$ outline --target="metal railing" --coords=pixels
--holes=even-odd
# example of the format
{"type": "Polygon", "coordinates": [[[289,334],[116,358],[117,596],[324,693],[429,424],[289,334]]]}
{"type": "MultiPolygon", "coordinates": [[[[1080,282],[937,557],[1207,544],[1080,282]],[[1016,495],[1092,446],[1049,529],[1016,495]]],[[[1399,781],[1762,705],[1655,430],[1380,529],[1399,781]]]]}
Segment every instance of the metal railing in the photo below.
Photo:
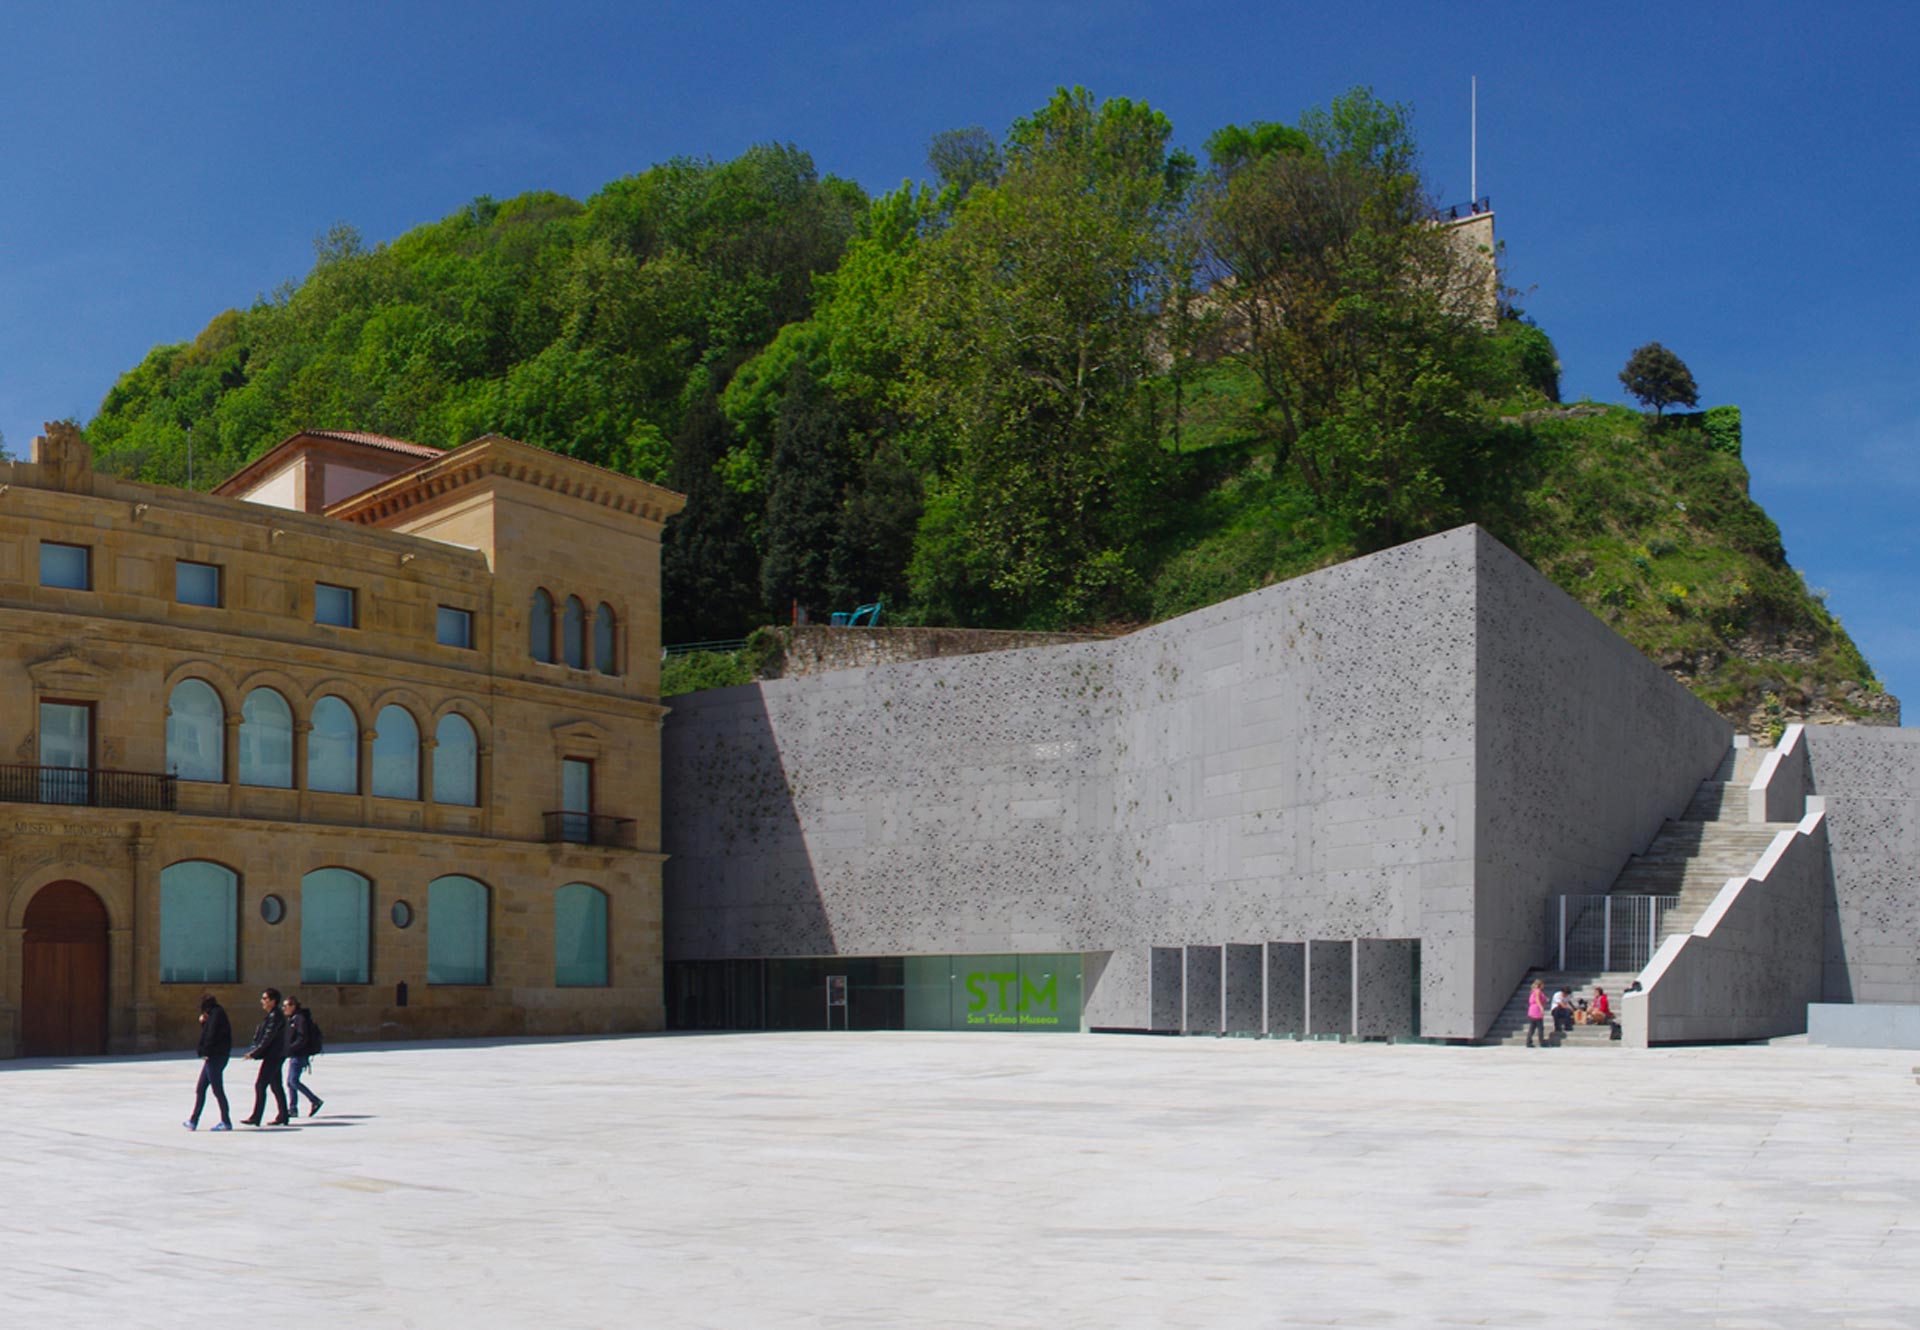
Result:
{"type": "Polygon", "coordinates": [[[1679,901],[1679,896],[1621,895],[1564,895],[1549,899],[1553,935],[1556,940],[1557,970],[1581,972],[1636,972],[1647,966],[1665,933],[1667,917],[1679,901]]]}
{"type": "Polygon", "coordinates": [[[560,811],[550,811],[543,814],[546,842],[551,843],[568,843],[630,849],[636,847],[636,825],[633,819],[560,811]]]}
{"type": "Polygon", "coordinates": [[[701,653],[730,653],[739,651],[746,646],[746,638],[738,639],[716,640],[673,644],[662,647],[662,659],[683,655],[701,653]]]}
{"type": "Polygon", "coordinates": [[[1490,196],[1483,196],[1467,202],[1436,206],[1434,215],[1439,221],[1448,222],[1492,212],[1490,196]]]}
{"type": "Polygon", "coordinates": [[[174,812],[177,808],[177,778],[171,775],[106,769],[7,764],[0,766],[0,802],[31,803],[174,812]]]}

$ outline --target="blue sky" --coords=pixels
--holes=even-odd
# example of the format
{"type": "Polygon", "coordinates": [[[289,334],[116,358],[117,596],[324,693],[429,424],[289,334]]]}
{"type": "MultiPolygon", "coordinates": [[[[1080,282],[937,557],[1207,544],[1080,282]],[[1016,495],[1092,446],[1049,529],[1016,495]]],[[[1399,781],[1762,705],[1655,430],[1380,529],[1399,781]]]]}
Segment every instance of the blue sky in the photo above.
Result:
{"type": "Polygon", "coordinates": [[[46,419],[91,416],[114,379],[156,343],[189,339],[214,315],[305,274],[315,234],[344,219],[374,242],[450,213],[471,197],[550,188],[575,195],[674,155],[729,157],[756,141],[792,141],[821,167],[877,190],[923,174],[926,143],[939,130],[978,124],[998,133],[1063,83],[1143,99],[1166,113],[1191,148],[1223,123],[1288,119],[1358,83],[1413,106],[1430,178],[1448,201],[1469,194],[1468,77],[1480,77],[1480,191],[1492,196],[1519,302],[1557,341],[1567,396],[1622,401],[1616,373],[1635,345],[1660,339],[1690,363],[1707,404],[1741,405],[1754,493],[1781,526],[1790,557],[1841,617],[1889,687],[1920,712],[1920,530],[1908,516],[1920,501],[1920,91],[1920,12],[1903,5],[1216,5],[1135,3],[487,4],[264,6],[15,3],[0,8],[0,44],[10,71],[0,132],[0,433],[17,454],[46,419]]]}

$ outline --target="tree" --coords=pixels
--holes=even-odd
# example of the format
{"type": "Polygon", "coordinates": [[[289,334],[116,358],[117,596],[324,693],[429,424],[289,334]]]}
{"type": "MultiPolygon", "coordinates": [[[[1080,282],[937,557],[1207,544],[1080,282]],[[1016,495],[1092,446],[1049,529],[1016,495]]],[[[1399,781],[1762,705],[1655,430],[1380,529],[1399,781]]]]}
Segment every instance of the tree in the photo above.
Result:
{"type": "Polygon", "coordinates": [[[1128,493],[1152,468],[1154,443],[1143,421],[1141,384],[1153,373],[1155,341],[1169,283],[1185,279],[1168,264],[1168,233],[1185,193],[1192,162],[1169,148],[1171,124],[1145,104],[1117,98],[1098,104],[1085,89],[1060,89],[1046,107],[1013,125],[997,182],[973,185],[945,230],[922,242],[906,369],[908,406],[922,424],[916,460],[929,473],[927,509],[910,574],[916,601],[948,622],[985,621],[1043,626],[1114,613],[1127,585],[1140,514],[1129,510],[1128,493]]]}
{"type": "Polygon", "coordinates": [[[742,637],[761,622],[756,554],[751,540],[748,502],[723,483],[717,469],[731,442],[730,431],[711,389],[697,397],[688,410],[676,438],[668,486],[688,496],[686,506],[667,523],[662,537],[662,640],[669,643],[742,637]]]}
{"type": "Polygon", "coordinates": [[[1258,379],[1277,461],[1290,463],[1323,508],[1367,548],[1426,534],[1460,516],[1462,495],[1475,484],[1480,418],[1471,403],[1488,358],[1480,354],[1484,268],[1438,225],[1418,173],[1409,109],[1381,102],[1357,88],[1303,117],[1297,132],[1262,124],[1222,130],[1208,141],[1213,160],[1197,211],[1213,302],[1224,322],[1227,343],[1258,379]]]}
{"type": "Polygon", "coordinates": [[[770,463],[762,541],[764,553],[760,571],[762,598],[776,618],[796,601],[823,619],[829,610],[829,568],[841,519],[846,467],[846,445],[843,426],[830,394],[817,384],[804,358],[793,363],[781,402],[770,463]]]}
{"type": "Polygon", "coordinates": [[[1656,341],[1635,349],[1618,377],[1628,392],[1645,406],[1652,406],[1659,418],[1667,405],[1697,406],[1698,390],[1690,370],[1676,354],[1656,341]]]}

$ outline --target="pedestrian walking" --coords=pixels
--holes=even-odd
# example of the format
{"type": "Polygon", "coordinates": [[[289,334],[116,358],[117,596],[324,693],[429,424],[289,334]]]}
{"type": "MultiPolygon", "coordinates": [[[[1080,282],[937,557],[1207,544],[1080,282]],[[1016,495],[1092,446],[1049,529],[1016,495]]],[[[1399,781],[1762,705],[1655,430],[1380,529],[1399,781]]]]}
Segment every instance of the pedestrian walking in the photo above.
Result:
{"type": "Polygon", "coordinates": [[[260,1062],[255,1085],[255,1098],[251,1115],[242,1121],[247,1125],[259,1127],[262,1123],[266,1097],[270,1090],[276,1104],[278,1114],[270,1125],[283,1127],[289,1121],[282,1081],[284,1059],[285,1016],[280,1009],[281,996],[277,989],[268,988],[260,997],[263,1016],[253,1035],[252,1044],[245,1058],[260,1062]]]}
{"type": "Polygon", "coordinates": [[[192,1114],[183,1124],[188,1130],[196,1130],[203,1111],[207,1094],[211,1090],[220,1112],[220,1122],[212,1130],[229,1132],[232,1128],[229,1103],[223,1085],[224,1071],[231,1054],[232,1040],[231,1024],[227,1014],[212,994],[204,994],[200,1001],[199,1029],[197,1051],[201,1065],[192,1114]]]}
{"type": "Polygon", "coordinates": [[[313,1054],[319,1051],[318,1027],[309,1013],[294,996],[288,995],[283,999],[282,1010],[286,1020],[285,1048],[287,1073],[286,1098],[289,1116],[297,1118],[302,1094],[310,1103],[308,1117],[316,1116],[324,1101],[302,1083],[302,1078],[308,1071],[313,1054]]]}
{"type": "Polygon", "coordinates": [[[1543,981],[1536,979],[1532,984],[1528,994],[1526,1047],[1535,1047],[1535,1038],[1539,1038],[1539,1047],[1544,1048],[1548,1045],[1544,1029],[1546,1011],[1546,1000],[1543,981]]]}

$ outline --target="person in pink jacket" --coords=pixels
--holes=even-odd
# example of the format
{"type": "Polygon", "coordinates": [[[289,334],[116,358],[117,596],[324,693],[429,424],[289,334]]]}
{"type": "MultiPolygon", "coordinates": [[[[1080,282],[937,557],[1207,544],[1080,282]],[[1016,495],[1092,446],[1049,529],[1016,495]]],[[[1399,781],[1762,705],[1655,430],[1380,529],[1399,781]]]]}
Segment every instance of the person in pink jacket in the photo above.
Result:
{"type": "Polygon", "coordinates": [[[1528,994],[1528,1003],[1527,1048],[1535,1047],[1535,1036],[1539,1037],[1539,1047],[1547,1048],[1547,1038],[1544,1032],[1543,1024],[1546,1014],[1546,997],[1542,980],[1535,979],[1528,994]]]}

